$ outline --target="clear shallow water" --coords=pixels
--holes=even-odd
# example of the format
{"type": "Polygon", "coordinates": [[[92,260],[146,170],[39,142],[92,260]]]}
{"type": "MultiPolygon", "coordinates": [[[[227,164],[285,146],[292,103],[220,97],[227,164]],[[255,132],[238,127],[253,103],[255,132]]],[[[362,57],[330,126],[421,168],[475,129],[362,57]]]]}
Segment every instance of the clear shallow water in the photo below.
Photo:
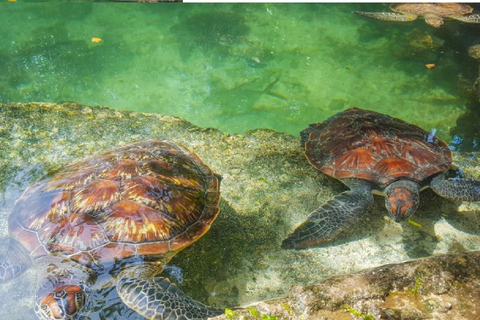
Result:
{"type": "Polygon", "coordinates": [[[469,136],[463,149],[472,149],[478,133],[468,121],[463,121],[457,128],[457,120],[469,107],[469,91],[477,74],[478,63],[467,55],[468,45],[480,42],[477,35],[480,27],[448,20],[442,29],[431,28],[422,20],[409,23],[391,23],[371,20],[352,14],[354,10],[379,11],[389,10],[387,4],[193,4],[171,3],[162,4],[62,3],[3,3],[1,7],[0,16],[4,24],[4,33],[0,40],[1,102],[41,101],[46,102],[72,101],[90,105],[104,105],[116,108],[158,113],[183,117],[199,126],[214,127],[226,132],[241,133],[248,129],[269,128],[295,135],[309,123],[322,121],[333,114],[353,105],[388,113],[418,124],[428,130],[436,128],[439,136],[448,141],[469,136]],[[426,69],[426,63],[436,63],[436,69],[426,69]],[[101,38],[101,42],[92,42],[93,37],[101,38]]]}
{"type": "MultiPolygon", "coordinates": [[[[478,64],[465,53],[468,45],[476,43],[479,28],[450,21],[440,30],[433,29],[420,20],[409,24],[399,24],[374,21],[352,15],[353,10],[386,10],[386,5],[337,4],[201,5],[169,4],[160,5],[138,4],[17,4],[1,4],[0,16],[5,23],[5,36],[0,39],[1,102],[37,101],[73,101],[91,105],[106,105],[111,107],[180,116],[200,126],[212,126],[227,132],[243,132],[248,129],[267,127],[295,135],[310,122],[321,121],[339,111],[353,105],[388,113],[418,124],[428,130],[437,128],[437,134],[448,141],[466,141],[464,135],[478,136],[478,129],[468,121],[475,117],[463,117],[459,128],[457,118],[472,108],[468,94],[477,72],[478,64]],[[424,64],[437,63],[437,68],[428,71],[424,64]],[[103,40],[97,43],[91,41],[93,36],[103,40]]],[[[111,319],[126,317],[129,312],[122,308],[113,290],[105,290],[93,301],[106,303],[93,306],[111,319]]],[[[31,279],[21,279],[17,284],[33,291],[31,279]]],[[[19,300],[25,297],[12,288],[11,292],[19,300]]],[[[475,149],[473,138],[464,149],[475,149]]],[[[32,310],[31,299],[26,307],[32,310]]]]}

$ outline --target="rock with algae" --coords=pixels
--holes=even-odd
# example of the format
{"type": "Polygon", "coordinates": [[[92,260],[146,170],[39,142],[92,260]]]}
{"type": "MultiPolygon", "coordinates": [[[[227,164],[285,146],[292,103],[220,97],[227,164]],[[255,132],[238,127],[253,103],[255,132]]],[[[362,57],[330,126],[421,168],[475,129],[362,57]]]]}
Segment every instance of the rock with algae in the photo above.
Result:
{"type": "Polygon", "coordinates": [[[427,319],[448,320],[452,319],[475,320],[480,318],[480,307],[477,300],[480,295],[480,251],[462,254],[444,255],[420,259],[399,264],[386,265],[351,275],[335,277],[315,285],[294,287],[287,297],[262,302],[243,309],[232,310],[224,315],[212,318],[216,320],[227,319],[286,319],[331,320],[354,319],[373,320],[377,319],[404,320],[416,320],[427,319]]]}
{"type": "MultiPolygon", "coordinates": [[[[311,284],[341,274],[346,274],[389,263],[394,263],[429,255],[480,249],[479,206],[475,204],[455,203],[440,198],[428,191],[423,192],[421,205],[411,223],[398,224],[387,218],[380,197],[367,217],[331,244],[323,247],[302,251],[280,250],[281,240],[310,212],[333,195],[345,190],[342,184],[321,174],[308,164],[299,145],[299,138],[269,130],[254,130],[241,135],[226,134],[214,129],[199,128],[179,118],[71,104],[30,104],[0,104],[0,238],[6,240],[8,215],[16,199],[29,183],[37,180],[46,173],[79,158],[110,147],[137,140],[167,138],[183,144],[196,153],[217,172],[223,176],[221,212],[211,229],[202,239],[175,257],[171,264],[184,280],[178,285],[190,296],[217,307],[232,307],[286,295],[292,286],[311,284]]],[[[31,269],[23,276],[0,286],[0,319],[35,319],[33,312],[33,298],[36,279],[35,270],[31,269]]],[[[90,319],[138,319],[121,305],[113,289],[97,289],[87,308],[90,319]]],[[[456,154],[455,163],[461,167],[465,175],[480,178],[478,155],[473,154],[456,154]]],[[[0,253],[5,251],[5,241],[0,241],[0,253]]]]}
{"type": "Polygon", "coordinates": [[[480,61],[480,44],[476,44],[478,45],[474,45],[470,47],[469,47],[468,51],[470,56],[475,59],[480,61]]]}
{"type": "MultiPolygon", "coordinates": [[[[470,46],[468,52],[470,56],[480,62],[480,44],[470,46]]],[[[479,68],[478,76],[475,82],[472,90],[473,92],[476,96],[479,102],[480,102],[480,65],[479,68]]]]}

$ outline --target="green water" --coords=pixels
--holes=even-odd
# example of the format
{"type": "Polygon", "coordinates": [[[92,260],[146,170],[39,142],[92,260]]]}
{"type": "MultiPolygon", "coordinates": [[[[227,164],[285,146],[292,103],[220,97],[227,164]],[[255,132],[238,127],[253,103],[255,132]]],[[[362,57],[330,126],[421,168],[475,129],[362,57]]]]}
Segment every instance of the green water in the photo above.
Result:
{"type": "Polygon", "coordinates": [[[457,121],[469,108],[469,92],[477,75],[477,62],[468,56],[467,49],[469,45],[480,42],[477,35],[480,27],[450,20],[440,29],[431,28],[421,19],[410,23],[396,23],[376,21],[354,15],[352,10],[387,11],[387,4],[193,4],[171,3],[160,4],[64,3],[1,3],[0,10],[3,32],[0,42],[0,102],[40,101],[45,102],[73,101],[93,106],[98,105],[183,117],[199,126],[214,127],[226,132],[241,133],[248,129],[267,128],[296,135],[309,123],[322,121],[337,112],[354,105],[387,113],[415,123],[428,130],[437,128],[437,135],[450,142],[455,135],[471,137],[468,148],[478,135],[478,129],[464,121],[458,126],[457,121]],[[426,69],[427,62],[436,64],[436,69],[426,69]],[[93,37],[101,38],[101,42],[92,42],[93,37]]]}
{"type": "MultiPolygon", "coordinates": [[[[0,3],[0,19],[3,31],[0,40],[0,102],[76,102],[92,106],[103,105],[116,108],[178,116],[202,127],[214,127],[229,133],[242,133],[249,129],[268,128],[298,136],[298,132],[312,122],[318,122],[353,105],[386,113],[417,124],[428,130],[437,129],[436,134],[461,150],[478,150],[480,108],[471,93],[478,69],[478,63],[467,55],[468,46],[480,43],[480,27],[448,20],[442,28],[434,29],[421,20],[403,24],[369,20],[352,14],[354,10],[387,11],[387,4],[214,4],[38,3],[5,3],[0,3]],[[436,64],[436,69],[426,69],[427,62],[436,64]],[[93,42],[94,36],[102,41],[93,42]]],[[[119,300],[113,289],[95,292],[95,305],[89,306],[93,319],[138,319],[119,300]]],[[[35,318],[31,298],[28,303],[21,305],[31,320],[35,318]]],[[[11,290],[10,300],[23,301],[22,290],[11,290]]],[[[18,283],[33,292],[31,279],[21,278],[18,283]]],[[[10,303],[4,314],[15,316],[10,303]]],[[[285,277],[285,272],[278,272],[271,277],[285,277]]],[[[396,254],[390,249],[385,249],[391,255],[396,254]]]]}

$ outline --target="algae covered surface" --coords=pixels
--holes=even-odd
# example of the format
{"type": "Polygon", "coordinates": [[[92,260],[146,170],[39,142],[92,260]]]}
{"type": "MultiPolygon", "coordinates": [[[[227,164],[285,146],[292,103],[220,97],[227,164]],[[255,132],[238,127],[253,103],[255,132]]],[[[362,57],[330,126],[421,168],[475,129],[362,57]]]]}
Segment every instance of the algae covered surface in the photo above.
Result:
{"type": "MultiPolygon", "coordinates": [[[[223,133],[215,129],[198,127],[180,118],[72,104],[0,104],[0,200],[0,241],[3,253],[6,245],[8,215],[15,201],[28,184],[35,181],[48,172],[79,158],[117,145],[139,140],[167,138],[184,145],[197,154],[216,172],[222,176],[221,195],[221,212],[211,229],[204,237],[179,254],[170,262],[167,272],[178,274],[172,277],[186,294],[208,304],[223,308],[246,305],[253,302],[287,295],[293,286],[312,284],[336,275],[346,274],[372,267],[436,254],[480,250],[479,206],[474,204],[456,203],[440,198],[428,190],[421,193],[421,205],[413,219],[416,224],[406,223],[399,224],[386,217],[382,198],[376,198],[376,204],[365,218],[328,246],[301,251],[280,250],[281,240],[312,211],[327,200],[345,189],[342,184],[321,174],[308,164],[301,149],[298,137],[269,130],[255,130],[240,134],[223,133]]],[[[33,312],[33,297],[35,290],[35,269],[31,268],[25,275],[0,287],[0,319],[35,319],[33,312]]],[[[139,319],[122,306],[113,289],[96,290],[86,312],[91,319],[139,319]]],[[[480,178],[479,167],[480,161],[476,153],[461,154],[457,153],[454,160],[467,177],[480,178]]]]}

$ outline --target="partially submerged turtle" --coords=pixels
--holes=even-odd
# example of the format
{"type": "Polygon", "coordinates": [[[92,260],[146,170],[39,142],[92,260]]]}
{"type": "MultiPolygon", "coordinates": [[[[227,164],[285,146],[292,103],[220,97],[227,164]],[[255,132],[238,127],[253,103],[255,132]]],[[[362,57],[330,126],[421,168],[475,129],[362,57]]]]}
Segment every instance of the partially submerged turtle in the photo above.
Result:
{"type": "Polygon", "coordinates": [[[356,11],[355,13],[359,15],[371,18],[388,21],[395,21],[406,22],[415,20],[420,16],[425,18],[426,23],[434,27],[440,27],[444,24],[443,18],[449,18],[468,23],[480,23],[480,14],[469,14],[474,10],[469,4],[453,3],[394,3],[390,5],[390,9],[395,12],[366,12],[356,11]]]}
{"type": "Polygon", "coordinates": [[[419,191],[429,187],[440,196],[451,199],[469,201],[480,201],[480,181],[457,178],[446,178],[445,173],[452,167],[452,157],[450,149],[444,142],[419,127],[381,113],[353,108],[333,116],[322,123],[312,124],[301,132],[301,139],[307,159],[316,169],[343,182],[350,190],[342,193],[316,210],[282,242],[282,247],[288,249],[299,249],[317,246],[331,240],[347,227],[352,225],[366,213],[374,200],[372,193],[385,196],[385,205],[389,214],[395,221],[399,222],[411,216],[419,205],[419,191]]]}
{"type": "Polygon", "coordinates": [[[0,282],[5,282],[19,275],[31,265],[41,269],[43,277],[36,296],[36,313],[40,319],[79,319],[91,288],[102,275],[108,273],[117,275],[101,286],[115,285],[120,298],[130,308],[148,319],[203,319],[220,314],[219,310],[204,305],[187,297],[174,285],[167,280],[158,276],[167,262],[178,252],[194,242],[207,232],[219,212],[220,186],[220,177],[211,171],[197,156],[186,149],[169,141],[144,141],[123,146],[69,165],[29,187],[17,201],[9,218],[10,247],[6,256],[0,259],[0,282]]]}

